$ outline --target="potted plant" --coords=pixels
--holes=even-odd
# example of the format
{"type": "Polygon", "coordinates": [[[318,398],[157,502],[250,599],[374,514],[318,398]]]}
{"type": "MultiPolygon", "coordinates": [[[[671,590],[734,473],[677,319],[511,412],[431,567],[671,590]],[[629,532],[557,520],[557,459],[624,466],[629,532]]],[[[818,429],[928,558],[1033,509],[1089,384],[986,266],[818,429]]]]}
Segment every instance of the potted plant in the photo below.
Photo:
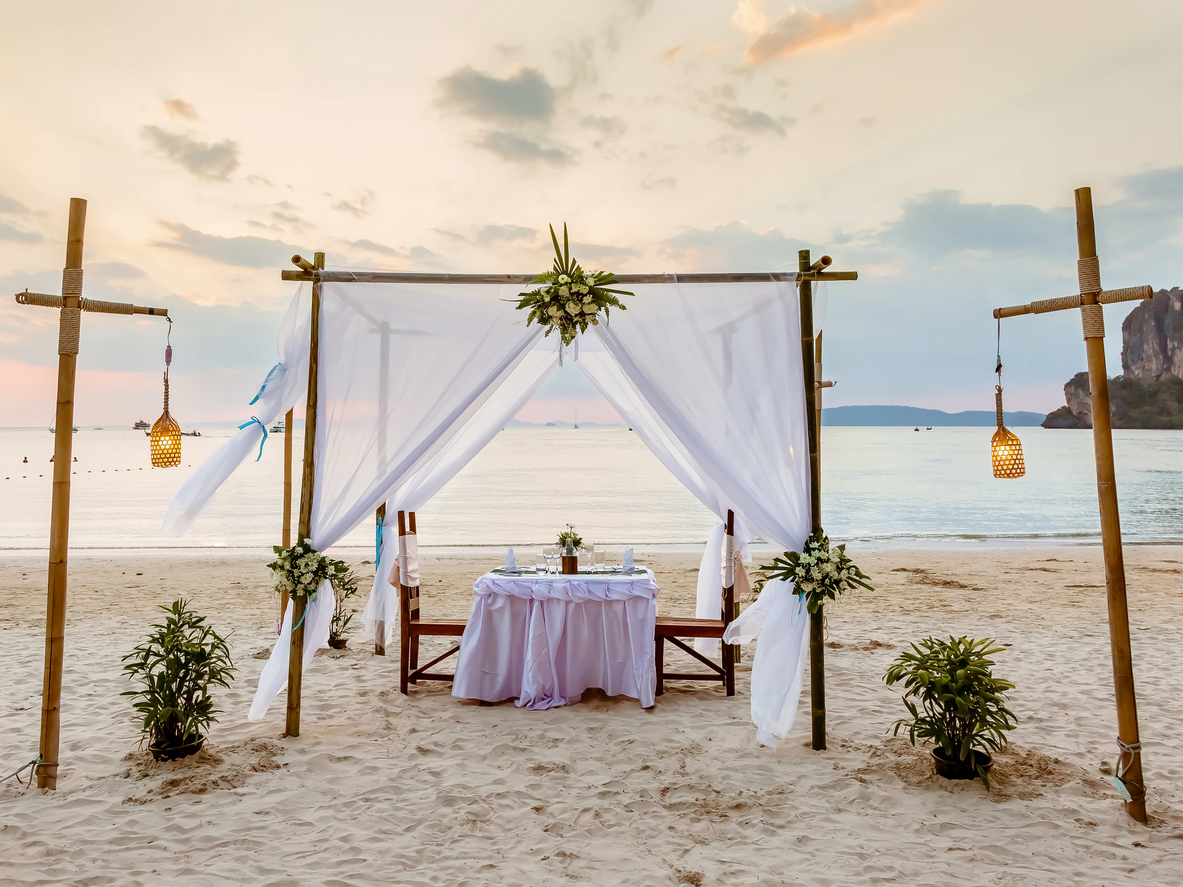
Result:
{"type": "Polygon", "coordinates": [[[1016,726],[1016,716],[1006,706],[1006,693],[1015,687],[1012,683],[994,676],[992,655],[1002,651],[992,639],[975,640],[951,637],[946,641],[929,637],[911,645],[912,649],[901,654],[886,672],[885,681],[889,686],[902,681],[905,689],[903,700],[910,716],[895,722],[893,736],[906,729],[913,746],[918,738],[935,743],[932,754],[937,773],[947,779],[980,779],[989,788],[989,772],[993,764],[991,753],[1006,744],[1006,733],[1016,726]]]}
{"type": "Polygon", "coordinates": [[[121,694],[134,698],[133,707],[142,719],[142,735],[149,741],[149,750],[157,761],[181,759],[200,750],[216,713],[210,691],[213,686],[228,687],[233,677],[233,665],[226,640],[207,624],[204,617],[191,610],[183,598],[162,606],[168,615],[164,623],[156,624],[140,645],[122,659],[128,679],[140,678],[143,689],[125,691],[121,694]]]}
{"type": "Polygon", "coordinates": [[[345,649],[348,641],[344,636],[353,618],[354,612],[346,607],[346,601],[357,594],[359,589],[359,579],[349,566],[341,561],[336,562],[344,569],[337,569],[331,579],[334,592],[334,609],[330,623],[329,646],[333,649],[345,649]]]}

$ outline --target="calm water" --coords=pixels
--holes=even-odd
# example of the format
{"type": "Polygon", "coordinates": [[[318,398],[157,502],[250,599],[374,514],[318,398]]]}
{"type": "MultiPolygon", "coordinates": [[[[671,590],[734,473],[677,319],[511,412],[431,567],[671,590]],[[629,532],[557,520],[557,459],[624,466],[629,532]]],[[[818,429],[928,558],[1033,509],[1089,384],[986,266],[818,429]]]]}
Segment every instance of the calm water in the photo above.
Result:
{"type": "MultiPolygon", "coordinates": [[[[994,481],[989,470],[989,428],[945,428],[916,432],[908,428],[830,427],[823,428],[823,520],[832,536],[855,541],[861,546],[1006,544],[1095,539],[1099,532],[1091,432],[1021,428],[1028,473],[1022,480],[994,481]]],[[[530,544],[548,542],[564,523],[574,523],[589,541],[609,543],[692,543],[704,540],[714,518],[664,470],[635,435],[624,429],[546,429],[506,429],[419,514],[418,525],[422,545],[530,544]]],[[[260,462],[247,461],[230,479],[188,535],[179,539],[163,536],[159,529],[166,506],[184,479],[233,432],[217,429],[184,440],[181,469],[150,469],[147,440],[140,431],[84,428],[74,435],[75,469],[70,545],[77,548],[205,547],[263,548],[279,541],[282,503],[282,436],[270,436],[260,462]]],[[[1183,541],[1183,432],[1126,431],[1114,433],[1121,512],[1126,541],[1183,541]]],[[[45,429],[0,429],[0,549],[46,549],[50,508],[52,437],[45,429]]],[[[355,529],[341,544],[360,547],[373,544],[372,526],[355,529]]],[[[301,440],[297,432],[297,487],[301,440]]]]}

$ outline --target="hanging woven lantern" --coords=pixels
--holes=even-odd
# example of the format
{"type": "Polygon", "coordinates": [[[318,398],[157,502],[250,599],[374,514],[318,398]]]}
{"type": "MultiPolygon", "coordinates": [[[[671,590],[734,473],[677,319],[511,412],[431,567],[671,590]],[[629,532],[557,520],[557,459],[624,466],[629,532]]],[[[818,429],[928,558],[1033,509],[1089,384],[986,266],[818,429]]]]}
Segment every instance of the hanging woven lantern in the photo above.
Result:
{"type": "Polygon", "coordinates": [[[995,478],[1019,478],[1025,476],[1025,467],[1021,443],[1018,437],[1006,428],[1003,423],[1002,386],[996,386],[996,407],[997,429],[992,439],[992,456],[993,474],[995,478]]]}
{"type": "Polygon", "coordinates": [[[180,466],[181,458],[181,428],[169,413],[169,389],[168,368],[171,363],[172,349],[170,343],[166,348],[166,369],[164,375],[164,405],[163,413],[153,426],[150,433],[151,466],[164,468],[180,466]]]}

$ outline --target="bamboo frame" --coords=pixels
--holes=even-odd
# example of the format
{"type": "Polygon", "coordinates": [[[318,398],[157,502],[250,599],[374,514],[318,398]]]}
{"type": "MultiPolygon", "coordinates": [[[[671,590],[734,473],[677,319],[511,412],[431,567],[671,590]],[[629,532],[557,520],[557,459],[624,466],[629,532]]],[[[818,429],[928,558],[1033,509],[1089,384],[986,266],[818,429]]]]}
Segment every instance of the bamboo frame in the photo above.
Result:
{"type": "MultiPolygon", "coordinates": [[[[315,281],[313,285],[310,330],[310,345],[304,447],[301,486],[301,500],[298,529],[298,540],[302,542],[309,538],[314,489],[314,457],[317,417],[320,309],[320,286],[315,281]]],[[[303,644],[306,627],[303,623],[307,604],[306,597],[298,596],[292,600],[292,631],[290,643],[285,734],[297,738],[300,732],[303,644]]],[[[325,260],[325,253],[316,252],[314,269],[323,269],[325,260]]]]}
{"type": "MultiPolygon", "coordinates": [[[[1086,323],[1085,340],[1092,408],[1094,448],[1106,583],[1107,603],[1119,736],[1119,741],[1134,748],[1123,780],[1132,800],[1125,803],[1126,812],[1137,821],[1146,823],[1145,792],[1133,672],[1126,583],[1116,485],[1103,329],[1092,331],[1086,323]]],[[[1112,291],[1082,293],[1078,296],[994,310],[994,317],[999,318],[1080,307],[1089,306],[1149,297],[1154,293],[1149,285],[1112,291]]],[[[1091,189],[1086,187],[1075,190],[1078,254],[1080,260],[1095,260],[1097,256],[1091,189]]]]}
{"type": "MultiPolygon", "coordinates": [[[[282,538],[282,546],[285,550],[291,547],[292,486],[294,409],[290,409],[286,414],[284,421],[284,456],[282,538]]],[[[281,619],[288,606],[289,596],[286,587],[281,593],[281,619]]]]}
{"type": "MultiPolygon", "coordinates": [[[[77,352],[63,354],[60,341],[55,416],[55,431],[48,568],[46,633],[38,762],[35,767],[39,788],[56,790],[59,764],[60,740],[60,707],[64,658],[64,635],[68,585],[69,518],[77,352]]],[[[168,317],[167,309],[117,303],[89,301],[64,286],[61,297],[26,292],[15,294],[16,303],[95,312],[168,317]]],[[[69,210],[65,266],[66,271],[82,270],[87,200],[71,197],[69,210]]],[[[58,321],[64,329],[65,320],[58,321]]]]}
{"type": "MultiPolygon", "coordinates": [[[[504,284],[527,285],[534,281],[536,274],[435,274],[429,273],[333,270],[328,271],[305,268],[308,262],[297,255],[292,260],[301,270],[281,270],[281,279],[285,281],[448,284],[504,284]]],[[[857,280],[858,271],[831,272],[805,269],[797,275],[781,272],[700,273],[676,274],[624,274],[615,276],[614,283],[623,285],[640,284],[746,282],[807,280],[820,281],[857,280]]]]}
{"type": "MultiPolygon", "coordinates": [[[[801,340],[810,472],[810,494],[812,531],[821,528],[819,422],[815,359],[816,355],[813,323],[812,278],[804,278],[800,285],[801,340]]],[[[813,750],[826,750],[824,655],[824,612],[820,609],[810,615],[810,684],[812,733],[811,746],[813,750]]],[[[803,274],[811,269],[810,250],[799,250],[799,267],[803,274]]]]}

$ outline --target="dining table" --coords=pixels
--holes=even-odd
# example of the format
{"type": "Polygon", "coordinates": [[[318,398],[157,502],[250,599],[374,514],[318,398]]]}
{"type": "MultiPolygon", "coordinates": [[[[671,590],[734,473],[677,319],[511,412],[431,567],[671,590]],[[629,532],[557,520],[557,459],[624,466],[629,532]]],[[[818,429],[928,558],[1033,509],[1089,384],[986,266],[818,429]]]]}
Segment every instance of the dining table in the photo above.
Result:
{"type": "Polygon", "coordinates": [[[528,568],[496,568],[474,581],[474,605],[462,638],[452,691],[456,697],[493,703],[514,698],[517,706],[537,710],[578,703],[584,690],[597,687],[610,696],[622,695],[637,699],[643,708],[654,707],[656,684],[654,634],[659,590],[652,570],[639,565],[632,568],[582,568],[575,575],[528,568]]]}

